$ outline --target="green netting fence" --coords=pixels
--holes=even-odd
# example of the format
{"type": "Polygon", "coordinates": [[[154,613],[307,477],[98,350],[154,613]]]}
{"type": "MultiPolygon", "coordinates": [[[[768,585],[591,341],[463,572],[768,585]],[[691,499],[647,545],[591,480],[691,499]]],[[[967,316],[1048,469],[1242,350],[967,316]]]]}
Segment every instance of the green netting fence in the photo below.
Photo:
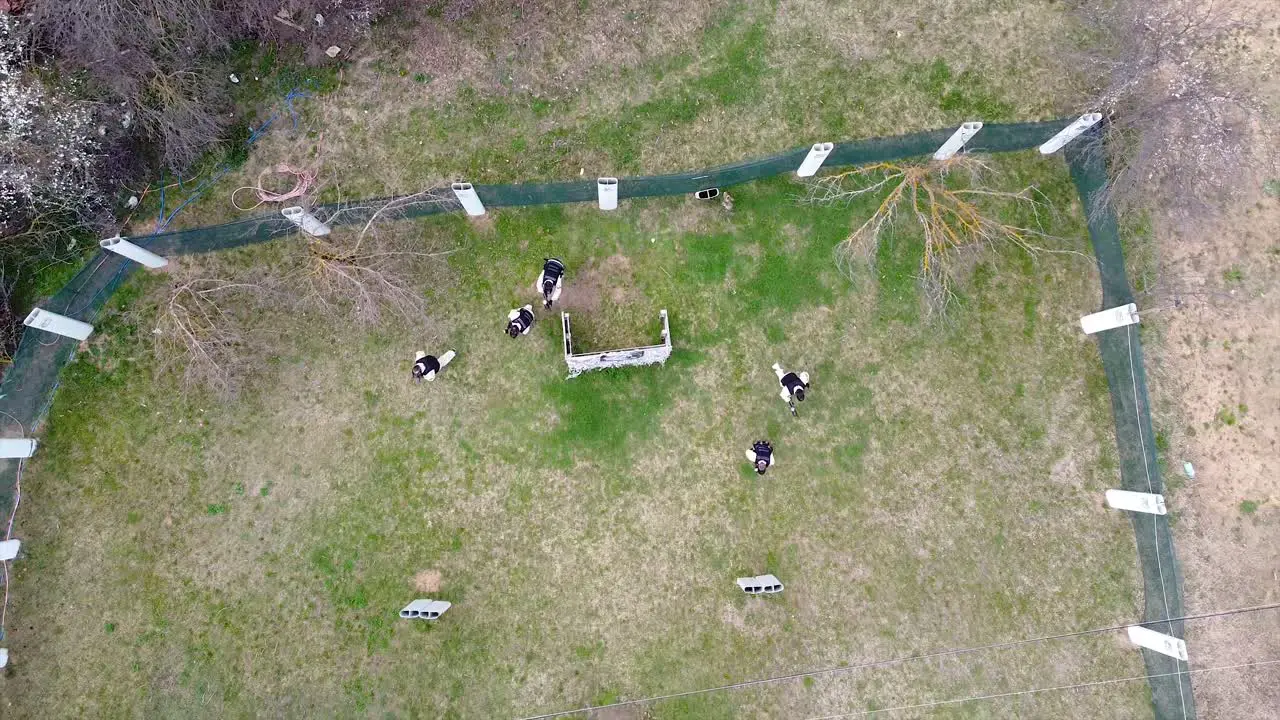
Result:
{"type": "MultiPolygon", "coordinates": [[[[1123,489],[1161,493],[1139,337],[1132,326],[1099,333],[1098,340],[1114,408],[1123,489]]],[[[30,329],[22,337],[12,363],[0,383],[0,412],[8,436],[33,436],[47,413],[57,388],[60,371],[73,357],[78,341],[30,329]]],[[[1098,192],[1107,178],[1096,132],[1067,146],[1065,155],[1088,214],[1090,234],[1101,276],[1104,308],[1131,302],[1116,219],[1098,192]]],[[[1183,615],[1180,576],[1166,516],[1132,514],[1144,584],[1145,622],[1151,629],[1183,637],[1182,622],[1164,622],[1183,615]]],[[[721,188],[796,171],[810,149],[803,147],[759,159],[686,173],[619,178],[618,199],[683,195],[709,188],[721,188]]],[[[129,240],[162,256],[202,253],[268,241],[296,233],[296,227],[278,213],[264,213],[224,224],[162,233],[129,240]]],[[[92,323],[105,303],[137,266],[115,253],[100,251],[41,308],[92,323]]],[[[379,211],[385,218],[413,218],[462,209],[449,188],[435,188],[415,195],[322,205],[309,210],[331,226],[367,223],[379,211]]],[[[837,143],[822,167],[861,165],[930,155],[952,135],[954,127],[887,138],[862,139],[837,143]]],[[[598,201],[597,181],[593,179],[567,182],[479,185],[473,187],[486,208],[598,201]]],[[[1184,662],[1143,650],[1148,675],[1166,675],[1150,681],[1157,720],[1195,717],[1188,677],[1166,674],[1188,669],[1184,662]]],[[[1071,119],[986,126],[965,145],[967,152],[1008,152],[1036,148],[1069,124],[1071,119]]],[[[0,508],[13,508],[20,462],[0,459],[0,508]]]]}

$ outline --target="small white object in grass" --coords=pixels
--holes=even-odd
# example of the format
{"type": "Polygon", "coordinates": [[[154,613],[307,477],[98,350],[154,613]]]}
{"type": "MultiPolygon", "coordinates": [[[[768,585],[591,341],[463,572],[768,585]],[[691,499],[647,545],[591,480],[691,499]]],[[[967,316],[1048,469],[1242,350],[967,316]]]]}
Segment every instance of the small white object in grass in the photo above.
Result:
{"type": "Polygon", "coordinates": [[[9,653],[7,648],[0,648],[0,668],[6,667],[8,662],[9,657],[9,653]]]}
{"type": "Polygon", "coordinates": [[[235,84],[238,84],[240,81],[238,77],[235,73],[233,73],[229,75],[229,77],[230,81],[235,84]]]}
{"type": "Polygon", "coordinates": [[[340,54],[342,50],[339,46],[334,45],[326,49],[325,54],[331,58],[336,58],[338,54],[340,54]]]}
{"type": "Polygon", "coordinates": [[[1195,469],[1192,463],[1188,461],[1184,461],[1183,469],[1185,474],[1188,479],[1195,479],[1195,469]]]}
{"type": "Polygon", "coordinates": [[[135,208],[140,203],[139,198],[135,195],[131,195],[128,200],[126,204],[128,208],[135,208]]]}
{"type": "Polygon", "coordinates": [[[324,23],[324,16],[318,12],[315,16],[315,21],[318,27],[323,27],[324,23]]]}

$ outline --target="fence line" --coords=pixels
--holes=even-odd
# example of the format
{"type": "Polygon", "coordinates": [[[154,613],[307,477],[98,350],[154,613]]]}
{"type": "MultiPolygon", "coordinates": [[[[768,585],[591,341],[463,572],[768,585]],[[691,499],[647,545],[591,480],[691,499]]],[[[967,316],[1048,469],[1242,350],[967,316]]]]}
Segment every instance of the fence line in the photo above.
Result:
{"type": "MultiPolygon", "coordinates": [[[[1139,339],[1124,328],[1098,333],[1099,348],[1111,393],[1124,489],[1159,493],[1161,488],[1139,339]]],[[[1132,302],[1115,215],[1101,191],[1108,180],[1097,126],[1085,133],[1088,139],[1067,144],[1064,155],[1085,208],[1103,293],[1103,308],[1132,302]]],[[[10,367],[0,382],[0,414],[33,434],[45,417],[56,390],[61,369],[72,360],[79,341],[46,333],[24,332],[10,367]]],[[[766,157],[692,172],[616,179],[616,199],[690,194],[710,188],[722,188],[798,170],[814,148],[805,146],[766,157]]],[[[1155,517],[1154,533],[1138,529],[1147,519],[1133,517],[1144,584],[1144,622],[1165,622],[1169,634],[1183,637],[1182,623],[1173,619],[1182,614],[1182,581],[1166,516],[1155,517]]],[[[202,253],[272,240],[296,232],[296,226],[280,214],[259,214],[220,225],[161,233],[131,241],[160,256],[202,253]]],[[[121,256],[100,250],[71,281],[45,303],[46,310],[90,322],[137,266],[121,256]]],[[[394,206],[393,218],[411,218],[461,210],[461,205],[448,187],[412,195],[323,205],[309,209],[332,226],[367,222],[376,214],[394,206]]],[[[952,127],[885,138],[874,138],[835,143],[822,163],[824,167],[884,162],[932,154],[955,133],[952,127]]],[[[566,182],[473,185],[474,192],[485,208],[599,201],[599,181],[591,179],[566,182]]],[[[1008,152],[1026,150],[1042,145],[1072,125],[1075,119],[986,125],[964,146],[971,152],[1008,152]]],[[[1185,671],[1178,660],[1144,650],[1157,720],[1195,717],[1190,685],[1180,682],[1185,671]]],[[[0,459],[0,509],[14,506],[18,460],[0,459]]]]}

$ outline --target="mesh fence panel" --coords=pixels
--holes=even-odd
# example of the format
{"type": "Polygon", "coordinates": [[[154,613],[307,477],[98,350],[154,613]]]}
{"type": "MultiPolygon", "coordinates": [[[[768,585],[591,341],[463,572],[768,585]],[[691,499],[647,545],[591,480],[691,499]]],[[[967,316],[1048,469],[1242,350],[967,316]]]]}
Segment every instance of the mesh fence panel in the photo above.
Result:
{"type": "MultiPolygon", "coordinates": [[[[1149,493],[1163,493],[1158,463],[1139,333],[1133,324],[1096,334],[1111,396],[1120,461],[1121,489],[1149,493]]],[[[1073,180],[1082,198],[1102,287],[1103,309],[1135,301],[1126,274],[1117,220],[1111,206],[1105,205],[1102,190],[1108,180],[1096,137],[1067,146],[1066,155],[1073,180]]],[[[1185,638],[1183,621],[1163,621],[1183,616],[1182,577],[1174,551],[1168,517],[1131,512],[1144,587],[1144,624],[1154,631],[1185,638]]],[[[1178,675],[1150,679],[1156,719],[1172,720],[1195,717],[1189,676],[1178,675]]],[[[1188,664],[1174,658],[1144,649],[1144,662],[1149,675],[1163,675],[1188,671],[1188,664]]]]}
{"type": "MultiPolygon", "coordinates": [[[[1099,333],[1098,342],[1112,397],[1123,489],[1161,493],[1140,340],[1132,326],[1099,333]]],[[[0,382],[0,409],[10,436],[31,435],[51,403],[61,369],[72,358],[78,342],[36,330],[23,335],[12,364],[0,382]]],[[[1098,192],[1108,178],[1094,137],[1092,142],[1077,141],[1067,146],[1065,155],[1088,214],[1088,226],[1101,276],[1104,308],[1132,302],[1115,217],[1098,192]]],[[[1183,614],[1181,580],[1166,516],[1132,515],[1144,582],[1145,620],[1155,630],[1183,637],[1182,622],[1160,622],[1183,614]]],[[[713,187],[724,187],[795,171],[810,150],[806,146],[760,159],[692,172],[618,179],[618,199],[686,194],[713,187]]],[[[262,214],[220,225],[164,233],[130,240],[162,256],[202,253],[268,241],[294,233],[296,228],[278,213],[262,214]]],[[[92,323],[102,306],[135,267],[114,253],[100,252],[42,308],[92,323]]],[[[310,211],[331,225],[365,224],[378,212],[388,219],[421,217],[461,209],[448,187],[409,196],[322,205],[310,211]]],[[[823,167],[894,161],[933,153],[954,131],[954,127],[887,138],[874,138],[837,143],[823,167]]],[[[509,207],[597,201],[596,180],[478,186],[474,188],[486,207],[509,207]]],[[[985,126],[965,147],[972,152],[1022,151],[1040,145],[1071,122],[1063,120],[985,126]]],[[[1151,679],[1155,715],[1160,720],[1195,717],[1189,680],[1177,676],[1151,679]]],[[[17,461],[0,459],[0,508],[13,507],[17,461]]],[[[1187,670],[1185,663],[1149,651],[1142,651],[1150,675],[1187,670]]]]}

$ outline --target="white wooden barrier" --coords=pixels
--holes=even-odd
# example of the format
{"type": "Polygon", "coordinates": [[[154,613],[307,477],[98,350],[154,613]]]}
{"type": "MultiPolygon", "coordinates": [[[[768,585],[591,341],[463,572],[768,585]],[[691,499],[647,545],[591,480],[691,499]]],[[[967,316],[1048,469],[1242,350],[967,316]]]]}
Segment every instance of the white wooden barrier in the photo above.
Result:
{"type": "Polygon", "coordinates": [[[618,179],[610,177],[602,177],[597,180],[599,207],[603,210],[612,210],[617,208],[618,202],[618,179]]]}
{"type": "Polygon", "coordinates": [[[149,251],[118,235],[100,241],[100,247],[118,254],[135,261],[151,269],[161,268],[169,264],[167,259],[149,251]]]}
{"type": "Polygon", "coordinates": [[[815,175],[818,170],[821,166],[834,147],[833,143],[827,142],[814,144],[801,165],[796,171],[797,177],[809,177],[815,175]]]}
{"type": "Polygon", "coordinates": [[[327,236],[330,232],[330,227],[300,206],[283,207],[281,211],[283,216],[308,234],[317,237],[327,236]]]}
{"type": "Polygon", "coordinates": [[[1087,334],[1093,334],[1103,331],[1139,323],[1140,319],[1135,303],[1131,303],[1126,305],[1108,309],[1082,317],[1081,324],[1083,331],[1087,334]]]}
{"type": "Polygon", "coordinates": [[[1102,115],[1098,113],[1086,113],[1058,133],[1052,138],[1039,147],[1040,153],[1047,155],[1056,152],[1083,133],[1102,119],[1102,115]]]}
{"type": "Polygon", "coordinates": [[[1184,640],[1139,626],[1129,626],[1127,630],[1130,641],[1137,645],[1186,662],[1188,657],[1186,644],[1184,640]]]}
{"type": "Polygon", "coordinates": [[[953,156],[963,148],[966,143],[982,129],[984,123],[976,121],[963,123],[952,135],[933,155],[934,160],[944,160],[953,156]]]}
{"type": "Polygon", "coordinates": [[[5,439],[0,439],[0,458],[27,458],[32,456],[37,446],[37,440],[29,438],[9,438],[5,439]]]}
{"type": "Polygon", "coordinates": [[[24,320],[24,325],[79,340],[85,340],[93,331],[92,325],[62,315],[38,308],[34,308],[24,320]]]}
{"type": "Polygon", "coordinates": [[[1108,489],[1105,493],[1106,500],[1109,506],[1115,509],[1159,515],[1167,514],[1164,497],[1159,494],[1136,492],[1112,489],[1108,489]]]}
{"type": "Polygon", "coordinates": [[[479,216],[483,216],[486,212],[485,208],[471,183],[459,181],[452,184],[452,190],[468,215],[474,217],[479,216]]]}

